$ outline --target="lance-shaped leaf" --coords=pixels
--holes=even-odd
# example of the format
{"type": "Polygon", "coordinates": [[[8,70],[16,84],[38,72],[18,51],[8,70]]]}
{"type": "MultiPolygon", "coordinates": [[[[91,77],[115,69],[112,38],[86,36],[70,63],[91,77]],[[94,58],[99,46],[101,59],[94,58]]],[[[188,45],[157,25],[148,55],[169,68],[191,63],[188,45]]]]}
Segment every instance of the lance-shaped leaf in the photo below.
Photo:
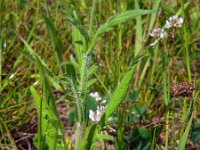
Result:
{"type": "Polygon", "coordinates": [[[133,74],[137,65],[136,63],[124,76],[121,82],[117,87],[112,96],[109,102],[105,111],[104,116],[102,120],[103,122],[107,120],[118,107],[122,101],[123,101],[126,96],[128,92],[128,90],[132,80],[133,74]]]}

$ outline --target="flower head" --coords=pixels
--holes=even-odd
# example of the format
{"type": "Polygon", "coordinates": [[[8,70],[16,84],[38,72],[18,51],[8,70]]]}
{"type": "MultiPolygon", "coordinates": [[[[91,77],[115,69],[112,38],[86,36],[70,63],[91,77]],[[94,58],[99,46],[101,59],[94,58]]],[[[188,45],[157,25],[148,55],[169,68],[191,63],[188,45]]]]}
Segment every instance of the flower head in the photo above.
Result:
{"type": "Polygon", "coordinates": [[[178,28],[182,26],[183,22],[183,18],[181,18],[183,17],[173,16],[169,18],[166,22],[167,29],[168,28],[169,28],[173,27],[178,28]]]}
{"type": "Polygon", "coordinates": [[[97,101],[101,101],[102,99],[99,94],[98,92],[93,92],[95,93],[90,93],[91,98],[92,97],[97,101]]]}
{"type": "Polygon", "coordinates": [[[106,107],[104,106],[98,106],[96,112],[95,112],[91,110],[89,112],[89,117],[93,122],[97,122],[100,121],[101,117],[102,117],[106,107]]]}
{"type": "Polygon", "coordinates": [[[159,41],[160,40],[164,38],[167,34],[164,30],[165,29],[158,28],[156,29],[155,29],[150,33],[149,34],[150,36],[158,38],[154,41],[154,42],[149,45],[154,47],[159,41]]]}
{"type": "Polygon", "coordinates": [[[159,28],[156,28],[158,29],[154,29],[151,33],[149,33],[150,36],[159,38],[160,39],[164,38],[167,34],[163,29],[159,28]]]}

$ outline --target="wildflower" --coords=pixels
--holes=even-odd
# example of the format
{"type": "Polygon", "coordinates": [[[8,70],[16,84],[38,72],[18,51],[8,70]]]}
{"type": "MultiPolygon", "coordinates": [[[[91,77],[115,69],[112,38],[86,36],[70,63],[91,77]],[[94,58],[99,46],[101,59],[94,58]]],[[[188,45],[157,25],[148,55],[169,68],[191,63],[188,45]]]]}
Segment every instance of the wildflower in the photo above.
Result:
{"type": "Polygon", "coordinates": [[[163,29],[159,28],[156,29],[155,29],[150,33],[148,34],[153,37],[158,37],[156,38],[160,39],[164,38],[167,34],[163,29]]]}
{"type": "Polygon", "coordinates": [[[95,93],[90,93],[90,97],[91,96],[97,101],[101,101],[102,99],[99,94],[98,92],[93,92],[95,93]]]}
{"type": "Polygon", "coordinates": [[[163,39],[167,34],[163,29],[159,28],[156,29],[155,29],[150,33],[149,34],[150,36],[158,38],[154,41],[154,42],[149,45],[154,47],[156,44],[157,44],[159,40],[163,39]]]}
{"type": "Polygon", "coordinates": [[[96,112],[95,112],[91,110],[89,112],[89,117],[93,122],[97,122],[100,121],[100,120],[102,117],[106,107],[104,106],[98,106],[96,112]]]}
{"type": "Polygon", "coordinates": [[[180,28],[182,26],[183,22],[183,18],[181,17],[175,16],[173,16],[169,18],[166,22],[166,27],[169,28],[174,27],[177,28],[175,27],[180,28]]]}

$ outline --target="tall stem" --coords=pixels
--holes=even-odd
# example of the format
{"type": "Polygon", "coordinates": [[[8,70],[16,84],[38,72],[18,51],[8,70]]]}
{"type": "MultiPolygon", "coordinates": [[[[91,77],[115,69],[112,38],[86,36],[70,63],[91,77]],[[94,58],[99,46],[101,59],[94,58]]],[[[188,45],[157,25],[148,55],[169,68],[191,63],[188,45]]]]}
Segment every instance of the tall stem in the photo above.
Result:
{"type": "Polygon", "coordinates": [[[75,150],[77,150],[79,145],[80,145],[82,139],[85,131],[86,122],[86,118],[85,103],[86,95],[85,93],[87,89],[86,88],[87,81],[88,77],[88,57],[85,53],[82,58],[82,62],[80,70],[80,79],[79,84],[77,90],[76,88],[72,81],[72,88],[74,93],[74,97],[76,100],[78,114],[78,118],[76,132],[75,146],[75,150]]]}
{"type": "Polygon", "coordinates": [[[96,6],[96,4],[97,0],[92,0],[92,4],[91,9],[90,18],[89,31],[89,37],[91,38],[93,31],[94,21],[94,17],[96,6]]]}
{"type": "Polygon", "coordinates": [[[81,142],[85,129],[85,125],[81,124],[78,122],[77,125],[76,129],[76,133],[75,146],[75,150],[77,150],[81,142]]]}
{"type": "Polygon", "coordinates": [[[1,92],[1,87],[2,73],[2,56],[3,44],[3,40],[1,36],[0,39],[0,90],[1,92]]]}
{"type": "Polygon", "coordinates": [[[164,98],[166,109],[166,130],[165,145],[165,150],[168,150],[169,134],[169,119],[170,113],[169,109],[170,93],[170,65],[168,50],[166,46],[166,42],[165,42],[163,58],[163,74],[164,86],[163,84],[164,88],[164,98]]]}

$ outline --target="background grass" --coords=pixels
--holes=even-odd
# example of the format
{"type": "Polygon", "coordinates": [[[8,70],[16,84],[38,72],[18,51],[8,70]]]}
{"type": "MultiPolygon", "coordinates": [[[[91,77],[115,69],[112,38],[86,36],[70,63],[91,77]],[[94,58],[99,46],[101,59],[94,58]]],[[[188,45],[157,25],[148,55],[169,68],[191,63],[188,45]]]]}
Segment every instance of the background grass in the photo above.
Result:
{"type": "MultiPolygon", "coordinates": [[[[0,117],[0,147],[4,147],[16,149],[20,149],[19,144],[24,140],[17,141],[17,133],[22,132],[22,128],[31,122],[36,114],[35,108],[36,108],[30,89],[31,87],[37,90],[40,95],[43,91],[44,78],[38,70],[35,60],[37,58],[42,61],[45,72],[50,79],[51,90],[58,106],[62,100],[66,105],[68,109],[66,113],[67,123],[64,125],[70,127],[70,132],[74,131],[73,124],[70,124],[70,118],[68,115],[75,107],[75,103],[68,87],[55,81],[62,82],[61,76],[65,73],[64,65],[69,64],[71,55],[78,57],[73,45],[72,32],[72,24],[68,21],[69,17],[75,9],[80,21],[89,31],[90,37],[96,29],[109,18],[117,13],[134,9],[152,9],[158,12],[154,14],[138,17],[123,24],[115,26],[111,32],[107,32],[100,37],[92,50],[92,62],[97,63],[98,69],[94,76],[98,80],[92,87],[92,91],[98,91],[102,96],[109,99],[127,70],[134,62],[138,54],[142,56],[139,62],[133,77],[133,81],[126,99],[120,106],[120,108],[115,115],[119,116],[117,134],[113,136],[117,139],[114,143],[118,149],[123,149],[127,144],[131,149],[135,148],[142,149],[159,149],[166,145],[165,132],[165,124],[166,120],[170,131],[173,129],[179,134],[172,136],[173,133],[169,131],[169,148],[177,147],[180,137],[190,131],[188,138],[188,148],[194,147],[198,149],[199,147],[198,143],[200,139],[198,133],[200,124],[199,115],[200,113],[198,108],[199,102],[197,97],[196,105],[193,112],[193,122],[187,118],[187,114],[190,110],[191,101],[190,98],[179,98],[179,100],[174,102],[174,107],[170,102],[167,109],[164,102],[170,97],[164,97],[163,88],[163,82],[165,82],[168,89],[171,83],[186,81],[191,81],[196,87],[200,87],[200,63],[199,59],[200,55],[200,16],[199,12],[200,4],[199,0],[183,1],[136,1],[128,0],[112,1],[96,0],[96,10],[93,16],[94,22],[90,21],[90,15],[92,2],[88,0],[48,0],[44,1],[36,0],[17,0],[11,3],[9,0],[0,0],[0,41],[1,45],[0,52],[0,117]],[[176,36],[154,48],[148,45],[154,40],[149,37],[149,32],[154,28],[163,27],[166,19],[176,14],[184,18],[184,25],[176,31],[176,36]],[[163,66],[162,60],[165,53],[166,51],[168,59],[167,66],[163,66]],[[163,67],[170,76],[166,79],[163,75],[163,67]],[[169,118],[164,118],[168,111],[169,108],[169,118]],[[186,125],[191,123],[192,130],[186,125]],[[160,121],[154,122],[155,118],[160,121]],[[32,48],[27,51],[27,47],[32,48]]],[[[67,140],[71,141],[73,133],[67,135],[67,140]]],[[[69,148],[73,143],[67,142],[69,148]]],[[[33,139],[31,134],[27,139],[33,139]]],[[[38,131],[35,129],[34,134],[38,131]]]]}

